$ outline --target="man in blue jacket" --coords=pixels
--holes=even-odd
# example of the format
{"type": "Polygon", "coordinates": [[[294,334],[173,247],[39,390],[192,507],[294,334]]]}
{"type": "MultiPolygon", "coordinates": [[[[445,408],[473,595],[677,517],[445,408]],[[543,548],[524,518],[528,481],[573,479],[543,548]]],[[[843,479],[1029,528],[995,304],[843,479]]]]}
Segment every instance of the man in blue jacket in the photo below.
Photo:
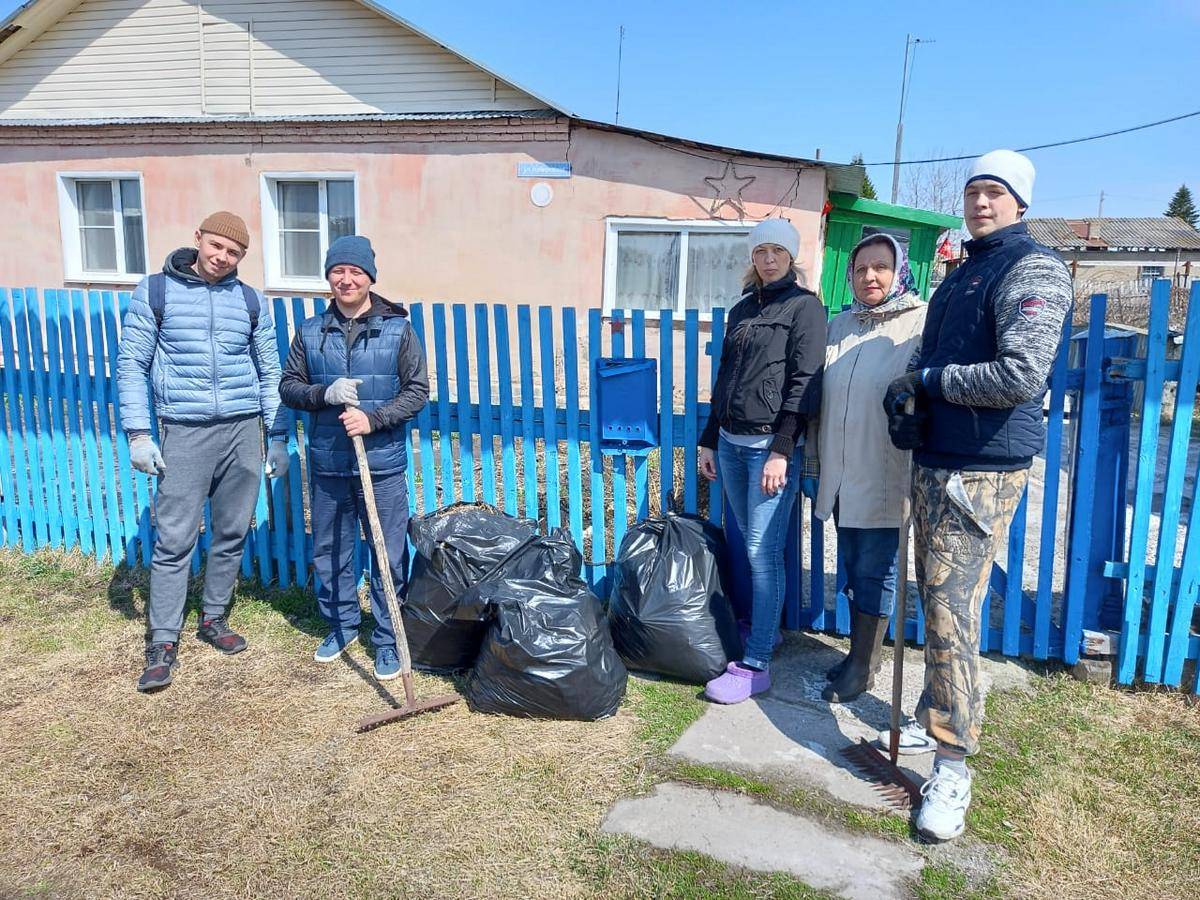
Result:
{"type": "Polygon", "coordinates": [[[988,592],[992,562],[1024,492],[1032,460],[1044,446],[1043,401],[1050,371],[1061,346],[1064,322],[1071,310],[1074,294],[1068,269],[1054,252],[1030,239],[1022,218],[1032,199],[1035,169],[1029,159],[1011,150],[996,150],[976,159],[964,188],[964,218],[972,239],[964,244],[968,259],[945,279],[931,299],[919,354],[910,373],[894,381],[883,399],[892,440],[901,449],[913,449],[912,502],[915,571],[926,622],[925,684],[908,737],[912,744],[936,744],[934,767],[916,823],[919,834],[933,841],[950,840],[962,833],[971,795],[971,776],[964,757],[977,752],[983,717],[983,696],[977,670],[982,608],[988,592]],[[906,415],[907,399],[915,400],[915,411],[906,415]]]}
{"type": "Polygon", "coordinates": [[[315,652],[316,662],[334,662],[356,637],[361,621],[358,593],[359,573],[353,567],[355,539],[361,526],[370,530],[352,437],[363,437],[384,542],[392,571],[383,574],[376,560],[370,594],[375,626],[371,641],[375,651],[375,676],[384,681],[399,676],[399,659],[381,578],[391,577],[398,595],[403,596],[406,581],[409,502],[406,485],[408,423],[426,404],[429,393],[427,369],[421,346],[404,309],[370,290],[377,277],[375,254],[367,238],[347,235],[332,243],[325,259],[325,271],[334,301],[325,313],[303,321],[292,340],[280,386],[280,397],[286,406],[313,413],[307,427],[311,480],[311,509],[318,608],[331,630],[315,652]]]}
{"type": "Polygon", "coordinates": [[[273,319],[260,294],[238,281],[237,266],[247,251],[250,236],[241,217],[220,211],[205,219],[195,234],[195,247],[178,249],[168,257],[162,272],[143,279],[133,294],[123,322],[117,369],[122,425],[129,438],[131,463],[137,470],[159,478],[154,502],[157,533],[152,562],[145,668],[137,687],[144,692],[167,686],[176,672],[179,636],[183,626],[190,565],[206,500],[211,500],[211,537],[197,637],[226,655],[244,651],[247,642],[230,628],[227,617],[263,469],[261,418],[270,438],[265,470],[274,478],[286,473],[288,415],[280,414],[278,392],[280,369],[273,319]],[[152,439],[147,377],[151,383],[162,446],[152,439]]]}

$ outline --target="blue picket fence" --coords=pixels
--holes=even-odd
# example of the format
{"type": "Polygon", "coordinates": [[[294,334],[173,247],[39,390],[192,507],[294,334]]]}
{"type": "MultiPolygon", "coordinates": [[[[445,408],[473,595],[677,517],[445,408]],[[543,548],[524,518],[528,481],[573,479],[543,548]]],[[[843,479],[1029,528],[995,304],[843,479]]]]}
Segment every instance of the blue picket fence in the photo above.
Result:
{"type": "MultiPolygon", "coordinates": [[[[428,353],[433,399],[411,425],[409,491],[414,512],[429,512],[453,502],[483,502],[540,520],[547,529],[567,525],[584,554],[587,581],[602,593],[609,565],[631,523],[671,507],[721,520],[720,485],[698,479],[695,446],[708,412],[700,386],[712,387],[724,324],[723,310],[704,321],[693,311],[677,323],[668,311],[650,322],[643,313],[416,302],[411,307],[411,321],[428,353]],[[599,434],[596,363],[602,357],[655,358],[658,366],[659,448],[648,456],[600,453],[592,440],[599,434]]],[[[1040,490],[1023,498],[1009,532],[1007,558],[995,565],[980,647],[987,652],[1074,663],[1089,640],[1108,635],[1119,650],[1119,680],[1180,685],[1185,662],[1200,656],[1200,637],[1191,629],[1200,581],[1200,532],[1194,503],[1183,520],[1183,499],[1200,356],[1200,340],[1185,340],[1181,360],[1166,359],[1169,282],[1154,284],[1147,356],[1138,360],[1107,354],[1103,294],[1092,298],[1081,366],[1071,368],[1062,352],[1049,381],[1047,450],[1040,490]],[[1171,439],[1159,450],[1163,386],[1177,383],[1171,439]],[[1112,397],[1132,381],[1144,381],[1144,407],[1139,418],[1112,397]],[[1113,451],[1113,434],[1127,434],[1132,424],[1138,432],[1136,459],[1113,451]],[[1134,496],[1113,488],[1134,464],[1134,496]],[[1158,471],[1164,472],[1162,491],[1154,491],[1158,471]]],[[[154,539],[152,480],[131,470],[114,380],[119,328],[129,294],[107,291],[0,289],[3,404],[0,408],[0,518],[3,545],[31,552],[43,547],[77,549],[103,560],[148,566],[154,539]]],[[[290,476],[262,483],[243,561],[242,574],[284,587],[309,584],[312,542],[307,513],[304,417],[289,435],[290,476]]],[[[811,517],[807,503],[796,516],[785,626],[846,634],[849,626],[849,604],[826,570],[826,544],[834,532],[811,517]]],[[[276,298],[271,301],[282,358],[298,321],[324,310],[321,298],[276,298]]],[[[906,636],[923,643],[924,625],[917,603],[904,620],[906,636]]],[[[1200,302],[1189,304],[1186,336],[1200,334],[1200,302]]],[[[198,542],[192,568],[198,572],[207,548],[207,529],[198,542]]],[[[369,556],[360,540],[359,561],[365,570],[369,556]]]]}

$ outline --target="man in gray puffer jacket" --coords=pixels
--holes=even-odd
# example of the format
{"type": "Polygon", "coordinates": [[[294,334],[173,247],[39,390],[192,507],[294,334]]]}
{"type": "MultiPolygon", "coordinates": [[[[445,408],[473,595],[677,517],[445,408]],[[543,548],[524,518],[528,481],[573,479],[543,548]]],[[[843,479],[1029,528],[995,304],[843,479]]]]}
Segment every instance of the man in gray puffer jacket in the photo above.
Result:
{"type": "Polygon", "coordinates": [[[155,505],[157,533],[152,562],[145,669],[137,685],[141,692],[168,686],[177,667],[176,654],[183,625],[190,565],[206,500],[211,500],[211,533],[198,637],[226,655],[244,651],[247,642],[228,626],[227,616],[263,469],[260,416],[270,437],[265,469],[270,477],[285,475],[288,465],[286,439],[290,418],[279,406],[280,365],[272,317],[260,294],[238,281],[237,268],[249,245],[248,229],[238,216],[223,211],[207,217],[195,234],[196,248],[182,248],[169,255],[162,272],[143,279],[132,296],[123,324],[117,366],[122,425],[129,438],[131,463],[138,470],[158,478],[155,505]],[[150,379],[162,443],[161,450],[152,438],[146,378],[150,379]]]}

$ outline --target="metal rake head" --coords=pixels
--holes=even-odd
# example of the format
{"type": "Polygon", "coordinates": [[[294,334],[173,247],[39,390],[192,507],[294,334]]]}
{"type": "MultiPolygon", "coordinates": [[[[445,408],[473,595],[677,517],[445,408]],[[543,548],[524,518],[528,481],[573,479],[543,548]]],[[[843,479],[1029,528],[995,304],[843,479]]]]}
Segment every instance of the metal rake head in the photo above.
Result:
{"type": "Polygon", "coordinates": [[[919,806],[921,801],[920,788],[896,765],[865,739],[860,739],[859,743],[843,748],[841,753],[889,806],[899,811],[907,811],[919,806]]]}

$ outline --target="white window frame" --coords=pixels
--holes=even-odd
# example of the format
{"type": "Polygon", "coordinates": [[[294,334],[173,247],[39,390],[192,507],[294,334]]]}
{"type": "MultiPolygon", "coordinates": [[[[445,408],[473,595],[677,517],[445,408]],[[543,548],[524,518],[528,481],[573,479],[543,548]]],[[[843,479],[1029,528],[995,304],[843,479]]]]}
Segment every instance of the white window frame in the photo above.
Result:
{"type": "Polygon", "coordinates": [[[277,183],[283,181],[307,181],[319,183],[320,257],[324,258],[329,242],[327,199],[327,181],[347,181],[353,184],[355,224],[356,233],[360,233],[361,221],[360,198],[357,173],[340,171],[311,172],[269,172],[261,174],[260,191],[263,227],[263,239],[265,290],[273,291],[329,292],[328,283],[324,278],[285,278],[282,273],[282,249],[279,237],[279,221],[277,201],[277,183]]]}
{"type": "MultiPolygon", "coordinates": [[[[675,321],[682,321],[686,313],[688,237],[693,232],[718,232],[722,231],[748,234],[758,222],[705,220],[673,220],[643,217],[619,217],[611,216],[606,218],[603,295],[602,310],[606,317],[616,308],[615,300],[618,259],[617,236],[622,231],[676,233],[680,234],[678,293],[675,306],[672,311],[675,321]]],[[[660,310],[644,310],[647,320],[658,320],[660,310]]],[[[708,312],[699,312],[700,321],[711,321],[712,315],[708,312]]]]}
{"type": "Polygon", "coordinates": [[[81,224],[75,185],[77,181],[109,181],[112,187],[114,201],[117,263],[123,270],[125,263],[125,243],[119,182],[123,180],[136,180],[139,185],[142,207],[142,229],[143,255],[149,268],[148,219],[146,190],[142,174],[138,172],[97,171],[93,172],[56,172],[65,281],[71,282],[137,285],[147,273],[89,271],[84,269],[80,230],[81,224]]]}

